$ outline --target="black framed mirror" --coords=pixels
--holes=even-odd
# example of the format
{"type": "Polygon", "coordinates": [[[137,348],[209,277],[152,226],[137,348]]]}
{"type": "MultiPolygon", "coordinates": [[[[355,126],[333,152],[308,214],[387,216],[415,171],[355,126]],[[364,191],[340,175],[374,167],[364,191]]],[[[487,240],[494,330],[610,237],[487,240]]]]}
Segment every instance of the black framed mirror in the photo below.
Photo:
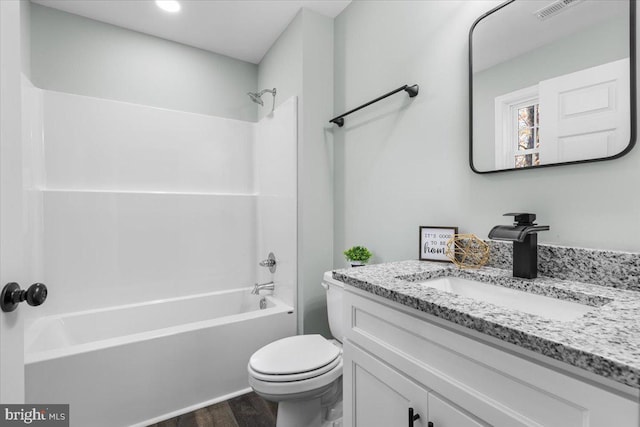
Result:
{"type": "Polygon", "coordinates": [[[634,147],[636,136],[635,0],[509,0],[479,17],[472,26],[469,35],[470,137],[470,166],[475,173],[490,173],[615,159],[624,155],[634,147]]]}

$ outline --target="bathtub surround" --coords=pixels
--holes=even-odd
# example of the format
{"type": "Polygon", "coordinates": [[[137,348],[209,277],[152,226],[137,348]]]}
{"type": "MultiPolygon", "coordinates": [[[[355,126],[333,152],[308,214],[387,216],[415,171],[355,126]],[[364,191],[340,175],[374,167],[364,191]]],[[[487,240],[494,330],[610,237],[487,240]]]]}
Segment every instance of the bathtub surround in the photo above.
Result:
{"type": "Polygon", "coordinates": [[[335,20],[335,60],[334,113],[372,98],[371,88],[396,87],[408,81],[419,83],[421,92],[408,109],[402,99],[391,98],[361,111],[335,133],[335,215],[334,266],[344,266],[339,249],[362,243],[376,253],[376,262],[415,258],[415,227],[421,224],[459,224],[461,233],[472,232],[484,239],[493,225],[500,223],[501,212],[534,211],[552,230],[539,235],[539,242],[548,244],[640,252],[640,199],[634,197],[640,177],[640,150],[636,147],[627,156],[613,161],[482,176],[473,173],[468,166],[468,33],[474,20],[503,1],[354,1],[335,20]]]}
{"type": "Polygon", "coordinates": [[[49,302],[36,312],[26,313],[29,317],[106,307],[161,298],[168,298],[225,289],[247,287],[267,277],[259,276],[257,261],[273,250],[282,264],[273,279],[279,284],[276,294],[293,307],[295,298],[296,99],[291,99],[280,106],[273,115],[256,124],[234,120],[31,88],[25,91],[33,111],[28,116],[31,128],[26,139],[29,167],[30,196],[34,199],[32,247],[34,263],[51,291],[49,302]]]}

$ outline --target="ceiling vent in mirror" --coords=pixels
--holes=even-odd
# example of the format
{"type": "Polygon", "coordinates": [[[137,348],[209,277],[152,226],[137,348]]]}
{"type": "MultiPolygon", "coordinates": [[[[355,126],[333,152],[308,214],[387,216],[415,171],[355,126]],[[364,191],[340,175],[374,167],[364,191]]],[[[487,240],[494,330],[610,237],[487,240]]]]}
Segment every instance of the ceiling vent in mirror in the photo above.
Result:
{"type": "Polygon", "coordinates": [[[534,14],[539,20],[543,21],[553,16],[554,16],[567,9],[568,7],[573,6],[583,1],[584,0],[558,0],[534,12],[534,14]]]}

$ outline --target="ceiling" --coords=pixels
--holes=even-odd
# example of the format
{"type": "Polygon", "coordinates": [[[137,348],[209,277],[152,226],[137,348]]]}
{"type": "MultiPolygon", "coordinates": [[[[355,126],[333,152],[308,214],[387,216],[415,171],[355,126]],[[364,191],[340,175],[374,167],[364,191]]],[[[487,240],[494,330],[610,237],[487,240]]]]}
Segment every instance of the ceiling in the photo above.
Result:
{"type": "Polygon", "coordinates": [[[533,13],[550,4],[557,3],[552,0],[544,1],[535,0],[514,2],[483,18],[473,30],[473,71],[478,72],[497,64],[514,58],[532,50],[553,42],[569,35],[615,18],[628,17],[629,11],[629,5],[628,1],[613,0],[581,1],[544,21],[538,20],[533,13]]]}
{"type": "Polygon", "coordinates": [[[35,3],[140,32],[185,44],[257,64],[299,11],[303,7],[333,18],[343,11],[351,0],[180,0],[182,8],[179,13],[168,13],[158,8],[152,0],[31,0],[35,3]]]}

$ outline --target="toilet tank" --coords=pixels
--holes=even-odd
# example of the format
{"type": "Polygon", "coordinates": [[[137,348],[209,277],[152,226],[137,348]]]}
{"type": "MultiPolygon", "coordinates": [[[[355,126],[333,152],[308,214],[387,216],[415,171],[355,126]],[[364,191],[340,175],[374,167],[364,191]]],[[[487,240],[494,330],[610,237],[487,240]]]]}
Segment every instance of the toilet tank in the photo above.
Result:
{"type": "Polygon", "coordinates": [[[330,330],[334,338],[342,343],[344,335],[343,314],[342,300],[343,301],[344,284],[343,283],[332,278],[332,272],[330,271],[324,274],[322,285],[326,291],[328,319],[330,330]]]}

